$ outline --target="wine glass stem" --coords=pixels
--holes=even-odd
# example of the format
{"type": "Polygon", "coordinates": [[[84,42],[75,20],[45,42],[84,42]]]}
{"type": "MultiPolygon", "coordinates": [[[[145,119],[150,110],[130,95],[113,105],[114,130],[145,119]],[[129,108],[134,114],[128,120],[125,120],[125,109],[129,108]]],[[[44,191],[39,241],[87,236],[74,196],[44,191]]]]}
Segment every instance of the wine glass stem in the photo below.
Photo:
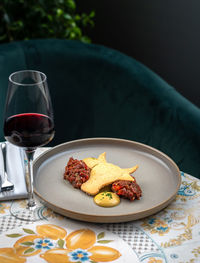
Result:
{"type": "Polygon", "coordinates": [[[36,202],[34,197],[33,184],[33,170],[32,166],[33,158],[35,151],[36,150],[30,150],[32,151],[26,150],[25,151],[28,163],[28,175],[29,179],[28,184],[28,201],[27,208],[30,210],[34,210],[36,207],[36,202]]]}

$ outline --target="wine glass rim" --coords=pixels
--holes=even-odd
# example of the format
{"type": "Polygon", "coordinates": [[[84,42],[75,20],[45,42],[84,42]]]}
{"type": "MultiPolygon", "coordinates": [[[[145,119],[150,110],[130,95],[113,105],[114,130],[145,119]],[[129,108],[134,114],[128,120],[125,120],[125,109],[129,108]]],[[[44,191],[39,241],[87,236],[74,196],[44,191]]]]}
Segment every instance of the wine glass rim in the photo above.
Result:
{"type": "Polygon", "coordinates": [[[34,70],[22,70],[18,71],[11,73],[9,77],[9,81],[16,85],[25,86],[33,86],[37,84],[37,85],[41,84],[45,82],[47,78],[46,74],[40,71],[34,70]],[[13,75],[20,73],[24,73],[22,72],[28,72],[37,73],[43,76],[43,79],[40,81],[36,83],[26,84],[20,83],[16,81],[15,81],[12,79],[13,75]]]}

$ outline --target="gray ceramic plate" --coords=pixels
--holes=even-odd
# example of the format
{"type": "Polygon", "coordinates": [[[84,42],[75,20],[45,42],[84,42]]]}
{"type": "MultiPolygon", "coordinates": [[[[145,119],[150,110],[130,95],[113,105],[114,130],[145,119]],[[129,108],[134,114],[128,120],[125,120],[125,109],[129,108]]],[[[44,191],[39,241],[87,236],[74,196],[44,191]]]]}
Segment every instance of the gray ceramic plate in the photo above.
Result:
{"type": "Polygon", "coordinates": [[[71,218],[84,221],[101,223],[110,222],[124,222],[139,219],[155,213],[167,206],[175,197],[181,182],[180,172],[176,164],[167,156],[161,152],[153,148],[143,144],[132,141],[110,138],[92,138],[73,141],[62,144],[55,147],[46,152],[36,159],[34,163],[34,184],[35,192],[47,206],[56,212],[71,218]],[[122,200],[118,206],[110,208],[105,208],[97,206],[94,202],[92,197],[87,195],[78,189],[74,189],[70,183],[64,182],[63,175],[65,167],[70,157],[81,159],[88,157],[96,157],[106,151],[106,160],[123,168],[131,167],[137,164],[139,168],[134,174],[135,177],[142,190],[143,194],[142,199],[131,202],[128,200],[122,200]]]}

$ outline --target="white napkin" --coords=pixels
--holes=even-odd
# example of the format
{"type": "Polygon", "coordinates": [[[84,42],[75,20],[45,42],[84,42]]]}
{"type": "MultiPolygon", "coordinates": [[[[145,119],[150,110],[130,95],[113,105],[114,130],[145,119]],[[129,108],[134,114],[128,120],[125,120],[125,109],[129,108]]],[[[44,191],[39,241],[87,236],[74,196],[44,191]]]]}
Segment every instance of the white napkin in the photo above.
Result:
{"type": "MultiPolygon", "coordinates": [[[[7,159],[6,157],[7,165],[7,170],[8,178],[14,185],[14,190],[2,192],[0,192],[0,201],[3,200],[11,200],[16,199],[27,198],[28,194],[26,185],[25,176],[25,171],[24,154],[22,149],[13,145],[9,143],[7,143],[7,159]]],[[[3,164],[2,166],[3,161],[3,157],[1,151],[0,152],[0,173],[2,176],[2,180],[3,178],[3,164]]]]}

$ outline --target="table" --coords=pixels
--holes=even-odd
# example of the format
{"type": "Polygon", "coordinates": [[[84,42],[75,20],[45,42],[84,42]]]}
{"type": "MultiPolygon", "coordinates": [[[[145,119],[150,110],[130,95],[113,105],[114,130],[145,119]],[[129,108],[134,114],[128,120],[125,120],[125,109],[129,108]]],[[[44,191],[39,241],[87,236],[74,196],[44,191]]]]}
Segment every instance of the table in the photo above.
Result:
{"type": "MultiPolygon", "coordinates": [[[[182,182],[181,186],[174,201],[168,207],[156,214],[140,220],[125,223],[105,224],[96,224],[77,221],[64,217],[55,213],[49,209],[44,208],[43,214],[43,218],[35,223],[18,220],[11,216],[9,210],[11,203],[10,201],[4,201],[0,203],[0,262],[45,262],[53,263],[76,262],[93,263],[102,262],[129,263],[133,262],[156,263],[189,263],[200,262],[200,180],[181,171],[182,182]]],[[[25,200],[15,200],[19,206],[24,206],[25,200]]],[[[44,149],[39,149],[37,155],[44,151],[44,149]]]]}

